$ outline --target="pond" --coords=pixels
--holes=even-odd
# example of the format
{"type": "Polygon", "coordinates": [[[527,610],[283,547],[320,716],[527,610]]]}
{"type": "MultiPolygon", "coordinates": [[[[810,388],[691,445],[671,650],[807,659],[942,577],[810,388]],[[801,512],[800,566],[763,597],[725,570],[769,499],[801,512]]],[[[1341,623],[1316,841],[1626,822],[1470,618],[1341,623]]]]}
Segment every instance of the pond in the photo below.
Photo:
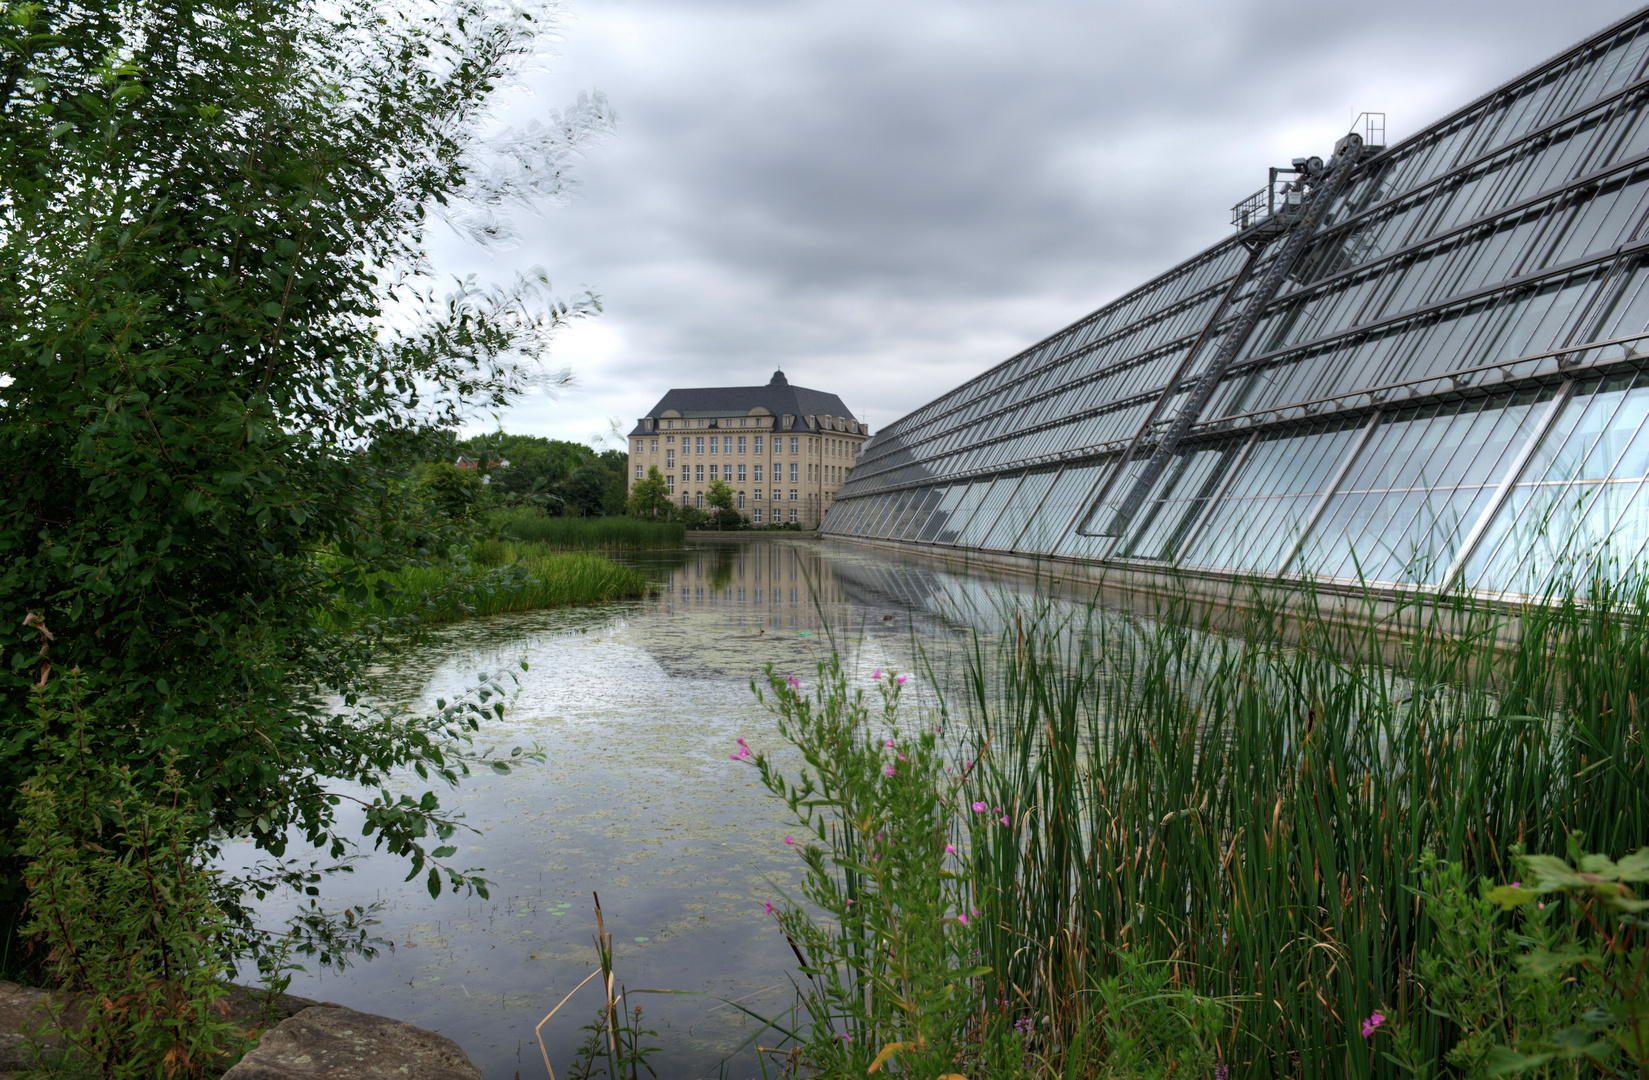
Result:
{"type": "MultiPolygon", "coordinates": [[[[521,686],[504,719],[483,727],[483,745],[539,744],[547,757],[506,774],[477,776],[441,796],[476,832],[459,834],[455,866],[484,868],[492,898],[445,894],[433,900],[397,857],[369,854],[322,889],[331,908],[380,901],[375,936],[394,943],[377,958],[343,970],[298,972],[290,992],[417,1024],[458,1041],[488,1080],[546,1077],[533,1029],[595,966],[593,892],[616,944],[616,973],[662,1048],[650,1061],[660,1077],[717,1077],[722,1062],[758,1025],[726,1000],[767,1016],[789,1008],[796,961],[762,904],[799,884],[799,859],[784,843],[786,815],[748,766],[728,760],[738,736],[786,761],[772,721],[749,688],[767,664],[808,684],[834,641],[854,678],[868,686],[875,667],[914,671],[919,650],[942,672],[958,670],[962,648],[976,631],[993,634],[1002,602],[1030,588],[1025,582],[952,572],[878,553],[803,538],[696,542],[685,550],[630,558],[659,582],[659,592],[644,600],[490,618],[444,629],[397,659],[380,690],[386,702],[430,705],[463,692],[481,672],[516,671],[521,686]],[[642,987],[694,992],[680,995],[635,994],[642,987]]],[[[601,998],[592,980],[543,1029],[552,1065],[563,1077],[601,998]]],[[[728,1062],[729,1076],[759,1074],[748,1048],[728,1062]]],[[[405,776],[401,789],[417,794],[425,787],[405,776]]]]}

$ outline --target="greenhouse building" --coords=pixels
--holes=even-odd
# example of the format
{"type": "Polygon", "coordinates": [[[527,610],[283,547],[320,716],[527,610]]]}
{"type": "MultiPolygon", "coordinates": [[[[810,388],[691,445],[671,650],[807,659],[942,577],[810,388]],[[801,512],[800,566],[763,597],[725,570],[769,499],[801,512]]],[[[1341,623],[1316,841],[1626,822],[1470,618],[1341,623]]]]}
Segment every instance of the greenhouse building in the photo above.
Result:
{"type": "Polygon", "coordinates": [[[1259,574],[1383,588],[1459,588],[1492,595],[1538,594],[1562,568],[1601,558],[1619,567],[1641,560],[1649,525],[1649,334],[1649,11],[1638,12],[1401,142],[1385,145],[1383,117],[1365,114],[1325,159],[1305,157],[1271,170],[1268,186],[1233,208],[1233,233],[1207,250],[886,427],[868,442],[821,528],[826,536],[982,556],[1232,578],[1259,574]]]}

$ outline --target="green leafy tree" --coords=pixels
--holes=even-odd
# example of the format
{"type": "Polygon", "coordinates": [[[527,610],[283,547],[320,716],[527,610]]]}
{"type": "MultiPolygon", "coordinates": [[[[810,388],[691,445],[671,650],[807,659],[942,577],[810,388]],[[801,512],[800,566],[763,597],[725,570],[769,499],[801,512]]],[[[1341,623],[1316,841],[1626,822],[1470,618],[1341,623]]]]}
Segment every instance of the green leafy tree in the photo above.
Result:
{"type": "Polygon", "coordinates": [[[711,482],[706,492],[706,502],[713,510],[711,517],[718,529],[738,529],[743,523],[742,515],[735,509],[735,497],[731,488],[718,477],[711,482]]]}
{"type": "Polygon", "coordinates": [[[555,326],[595,309],[593,296],[568,305],[551,297],[541,274],[495,289],[460,281],[443,297],[423,274],[426,230],[442,221],[486,241],[508,233],[507,206],[556,194],[576,143],[611,126],[604,102],[586,97],[544,126],[485,142],[478,133],[494,91],[533,53],[543,13],[481,0],[418,8],[373,2],[67,0],[49,5],[8,3],[0,44],[0,458],[11,484],[0,510],[0,714],[9,737],[0,747],[0,929],[14,928],[23,893],[15,797],[59,732],[32,722],[30,687],[77,667],[99,754],[128,767],[135,790],[160,790],[168,761],[200,813],[194,838],[207,858],[221,836],[251,836],[271,860],[219,890],[227,915],[245,921],[240,895],[307,881],[308,867],[283,858],[292,833],[339,857],[351,846],[336,820],[338,780],[368,785],[365,831],[440,889],[452,849],[436,795],[393,795],[384,779],[399,767],[454,781],[472,759],[464,740],[483,710],[478,699],[435,716],[336,714],[318,704],[329,689],[357,701],[373,635],[325,631],[316,609],[370,600],[375,572],[438,556],[468,537],[463,525],[427,517],[407,471],[433,433],[454,428],[476,407],[499,407],[531,384],[555,326]]]}
{"type": "Polygon", "coordinates": [[[654,519],[669,518],[672,507],[669,490],[664,478],[656,466],[650,466],[645,478],[637,482],[631,491],[628,510],[634,516],[654,519]]]}

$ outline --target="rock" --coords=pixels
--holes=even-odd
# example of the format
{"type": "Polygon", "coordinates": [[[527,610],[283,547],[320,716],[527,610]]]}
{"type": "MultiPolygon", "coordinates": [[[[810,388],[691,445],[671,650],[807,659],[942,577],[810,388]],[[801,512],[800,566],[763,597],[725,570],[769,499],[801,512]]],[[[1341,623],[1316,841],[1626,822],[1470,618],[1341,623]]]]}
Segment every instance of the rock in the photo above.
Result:
{"type": "Polygon", "coordinates": [[[452,1040],[392,1019],[325,1004],[305,1009],[265,1032],[256,1047],[224,1074],[223,1080],[481,1080],[480,1072],[452,1040]]]}
{"type": "MultiPolygon", "coordinates": [[[[0,981],[0,1073],[19,1072],[30,1066],[31,1062],[25,1059],[24,1048],[25,1032],[50,1020],[47,1008],[53,996],[48,991],[20,986],[6,981],[0,981]]],[[[48,1042],[53,1041],[48,1034],[48,1042]]]]}

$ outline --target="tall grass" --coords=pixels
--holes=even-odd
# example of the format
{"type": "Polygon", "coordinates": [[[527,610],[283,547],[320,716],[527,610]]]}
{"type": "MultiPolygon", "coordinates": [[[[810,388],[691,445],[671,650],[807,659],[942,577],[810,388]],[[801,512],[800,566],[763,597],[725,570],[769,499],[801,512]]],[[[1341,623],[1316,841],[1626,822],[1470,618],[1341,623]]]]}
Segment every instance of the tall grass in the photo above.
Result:
{"type": "Polygon", "coordinates": [[[685,543],[685,528],[680,522],[658,522],[628,517],[578,518],[547,516],[534,510],[518,510],[496,513],[489,522],[507,537],[560,550],[639,549],[680,547],[685,543]]]}
{"type": "Polygon", "coordinates": [[[1091,607],[1074,615],[1046,601],[1027,602],[996,641],[975,641],[966,702],[982,743],[981,797],[1010,809],[1014,828],[986,834],[973,851],[975,886],[987,918],[980,939],[995,984],[986,997],[1046,1020],[1057,1043],[1102,1024],[1094,988],[1145,963],[1168,974],[1170,988],[1225,1002],[1230,1017],[1219,1055],[1241,1077],[1398,1076],[1398,1066],[1369,1052],[1358,1025],[1377,1009],[1409,1027],[1425,1060],[1438,1061],[1461,1034],[1428,1012],[1415,961],[1436,934],[1416,894],[1424,851],[1463,865],[1469,874],[1503,879],[1512,846],[1561,854],[1570,831],[1583,832],[1588,849],[1619,855],[1649,841],[1648,727],[1641,698],[1649,687],[1649,596],[1642,573],[1621,584],[1596,575],[1574,592],[1512,614],[1453,598],[1331,612],[1312,595],[1243,597],[1246,614],[1233,634],[1178,596],[1161,596],[1149,620],[1091,607]]]}
{"type": "MultiPolygon", "coordinates": [[[[388,608],[373,600],[366,612],[374,617],[437,624],[475,617],[568,605],[595,603],[644,595],[650,586],[643,573],[594,553],[550,553],[535,545],[489,541],[477,546],[468,560],[422,567],[408,567],[395,574],[379,576],[375,583],[388,583],[393,589],[388,608]]],[[[347,609],[330,612],[327,618],[339,627],[360,613],[347,609]]]]}

